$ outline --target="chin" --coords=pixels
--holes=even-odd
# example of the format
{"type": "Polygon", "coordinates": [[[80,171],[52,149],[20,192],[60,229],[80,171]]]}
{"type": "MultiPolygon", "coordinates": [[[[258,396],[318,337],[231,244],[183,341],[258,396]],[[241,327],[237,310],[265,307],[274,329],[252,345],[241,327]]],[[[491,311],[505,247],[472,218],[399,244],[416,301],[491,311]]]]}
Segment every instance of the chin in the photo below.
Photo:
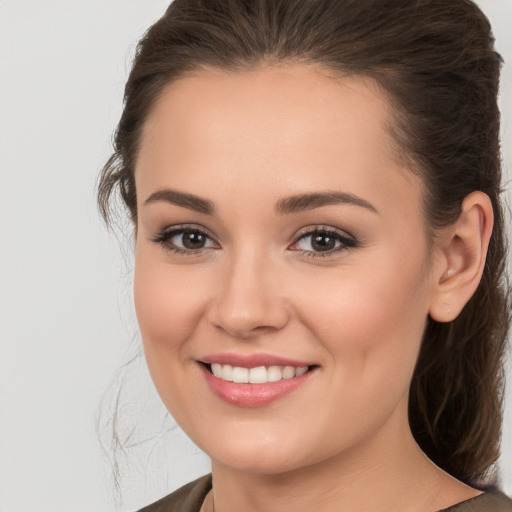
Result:
{"type": "Polygon", "coordinates": [[[211,456],[212,462],[242,473],[265,474],[272,475],[285,473],[307,464],[299,459],[300,449],[296,446],[286,446],[284,439],[271,439],[267,436],[263,439],[250,439],[246,437],[242,439],[238,436],[234,436],[228,440],[217,437],[214,446],[204,446],[203,450],[211,456]]]}
{"type": "Polygon", "coordinates": [[[274,453],[253,455],[246,455],[223,453],[221,459],[212,458],[212,463],[221,465],[229,468],[233,471],[250,474],[265,475],[276,475],[285,474],[304,466],[300,461],[291,460],[290,456],[279,456],[274,453]]]}

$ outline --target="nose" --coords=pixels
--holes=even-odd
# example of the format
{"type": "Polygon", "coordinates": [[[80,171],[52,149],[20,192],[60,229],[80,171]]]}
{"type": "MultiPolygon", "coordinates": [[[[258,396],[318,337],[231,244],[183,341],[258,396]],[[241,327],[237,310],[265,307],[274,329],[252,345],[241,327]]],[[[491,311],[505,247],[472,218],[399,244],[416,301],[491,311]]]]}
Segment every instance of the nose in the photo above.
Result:
{"type": "Polygon", "coordinates": [[[289,311],[285,300],[282,294],[282,281],[278,277],[278,272],[269,261],[253,252],[248,254],[246,252],[225,262],[225,270],[219,273],[219,294],[209,307],[208,318],[211,324],[233,337],[240,339],[246,339],[280,330],[289,322],[289,311]]]}

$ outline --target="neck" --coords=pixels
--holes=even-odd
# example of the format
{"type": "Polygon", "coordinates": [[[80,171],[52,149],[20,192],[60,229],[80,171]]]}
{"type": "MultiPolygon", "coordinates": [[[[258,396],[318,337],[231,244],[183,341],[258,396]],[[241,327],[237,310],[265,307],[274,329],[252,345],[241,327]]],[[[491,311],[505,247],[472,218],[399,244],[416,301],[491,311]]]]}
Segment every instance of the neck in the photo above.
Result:
{"type": "Polygon", "coordinates": [[[361,445],[321,462],[297,469],[272,474],[234,470],[216,461],[212,461],[213,489],[213,500],[215,504],[215,512],[255,511],[278,512],[305,512],[317,509],[326,512],[338,512],[342,510],[356,510],[360,512],[388,512],[399,510],[419,512],[436,511],[479,494],[475,490],[465,486],[442,471],[425,456],[412,437],[409,427],[398,429],[392,424],[389,429],[383,429],[373,438],[361,445]]]}

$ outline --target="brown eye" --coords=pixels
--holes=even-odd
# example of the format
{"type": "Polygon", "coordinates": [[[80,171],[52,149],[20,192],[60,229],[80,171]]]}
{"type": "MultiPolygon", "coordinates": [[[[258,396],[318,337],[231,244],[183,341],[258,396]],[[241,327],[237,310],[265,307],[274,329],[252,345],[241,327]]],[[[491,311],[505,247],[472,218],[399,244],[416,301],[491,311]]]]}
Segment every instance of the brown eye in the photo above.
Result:
{"type": "Polygon", "coordinates": [[[186,255],[188,253],[192,254],[200,252],[204,249],[219,248],[219,245],[206,233],[198,229],[197,229],[183,227],[174,229],[167,230],[156,236],[152,241],[160,245],[165,249],[173,252],[186,255]]]}
{"type": "Polygon", "coordinates": [[[183,233],[172,238],[181,238],[181,244],[177,243],[176,245],[180,245],[186,249],[195,250],[199,249],[204,248],[208,240],[208,238],[205,234],[198,231],[184,231],[183,233]]]}
{"type": "Polygon", "coordinates": [[[345,233],[332,230],[316,229],[303,234],[293,245],[290,249],[294,250],[298,250],[308,255],[321,255],[323,252],[327,257],[327,255],[336,253],[344,249],[352,248],[356,246],[356,241],[345,233]]]}
{"type": "Polygon", "coordinates": [[[328,251],[336,248],[336,239],[332,236],[328,234],[319,233],[312,236],[311,239],[311,246],[313,250],[318,251],[328,251]]]}

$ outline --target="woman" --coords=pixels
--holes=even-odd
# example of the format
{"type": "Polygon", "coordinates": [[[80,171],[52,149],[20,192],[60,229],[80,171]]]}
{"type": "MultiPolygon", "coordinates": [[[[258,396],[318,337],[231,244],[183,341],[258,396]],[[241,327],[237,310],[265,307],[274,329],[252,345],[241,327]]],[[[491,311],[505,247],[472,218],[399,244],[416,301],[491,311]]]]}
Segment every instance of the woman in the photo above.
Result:
{"type": "Polygon", "coordinates": [[[510,313],[504,281],[504,228],[500,202],[499,117],[496,103],[500,58],[494,51],[488,21],[470,0],[176,0],[141,40],[125,93],[125,108],[115,137],[115,153],[104,168],[99,188],[99,204],[108,219],[110,194],[118,188],[132,219],[136,235],[135,304],[147,361],[155,386],[168,410],[196,444],[212,458],[212,473],[143,510],[151,511],[350,510],[365,511],[512,510],[512,502],[496,490],[485,490],[485,480],[497,457],[501,423],[502,361],[510,313]]]}

